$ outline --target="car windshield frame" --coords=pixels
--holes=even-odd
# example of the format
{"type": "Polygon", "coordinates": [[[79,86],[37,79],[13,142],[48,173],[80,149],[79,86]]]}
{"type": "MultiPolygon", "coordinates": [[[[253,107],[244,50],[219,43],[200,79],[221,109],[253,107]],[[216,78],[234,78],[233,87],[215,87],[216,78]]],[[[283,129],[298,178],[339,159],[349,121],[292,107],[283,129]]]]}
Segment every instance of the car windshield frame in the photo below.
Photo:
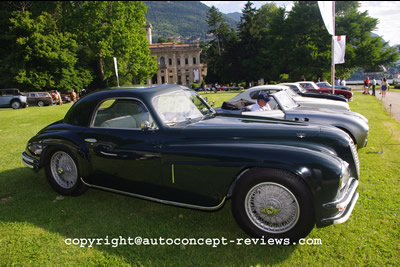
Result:
{"type": "Polygon", "coordinates": [[[293,98],[289,96],[287,92],[283,91],[280,91],[275,93],[274,92],[273,96],[276,101],[279,104],[280,108],[284,111],[290,109],[292,109],[299,106],[299,105],[293,98]]]}
{"type": "Polygon", "coordinates": [[[216,114],[215,110],[199,95],[195,91],[191,90],[180,90],[154,96],[152,100],[153,109],[163,124],[169,127],[172,127],[177,125],[186,124],[202,120],[216,114]]]}

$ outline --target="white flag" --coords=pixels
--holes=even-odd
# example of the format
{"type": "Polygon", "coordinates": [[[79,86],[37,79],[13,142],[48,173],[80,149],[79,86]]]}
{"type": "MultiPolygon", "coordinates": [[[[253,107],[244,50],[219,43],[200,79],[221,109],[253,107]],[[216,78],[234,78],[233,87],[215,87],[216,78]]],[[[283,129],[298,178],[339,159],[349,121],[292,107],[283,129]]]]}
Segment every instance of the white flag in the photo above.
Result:
{"type": "Polygon", "coordinates": [[[333,1],[318,1],[317,0],[320,11],[322,17],[325,25],[329,34],[333,36],[334,34],[334,26],[333,7],[333,1]]]}
{"type": "Polygon", "coordinates": [[[117,58],[115,57],[113,57],[114,62],[115,72],[117,78],[118,80],[118,73],[117,58]]]}
{"type": "Polygon", "coordinates": [[[195,81],[199,81],[199,70],[198,69],[194,69],[194,79],[195,81]]]}
{"type": "Polygon", "coordinates": [[[344,57],[345,57],[346,40],[346,36],[344,35],[334,36],[334,64],[341,64],[345,63],[344,57]]]}

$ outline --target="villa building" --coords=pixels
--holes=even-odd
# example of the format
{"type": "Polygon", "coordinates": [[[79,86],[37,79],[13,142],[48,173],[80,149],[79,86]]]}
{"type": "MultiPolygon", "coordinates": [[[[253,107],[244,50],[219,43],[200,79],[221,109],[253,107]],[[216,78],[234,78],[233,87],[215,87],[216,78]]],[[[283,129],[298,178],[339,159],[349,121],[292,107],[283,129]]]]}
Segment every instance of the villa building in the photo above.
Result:
{"type": "Polygon", "coordinates": [[[202,51],[198,44],[186,44],[166,43],[152,43],[151,31],[152,27],[151,24],[146,27],[151,55],[155,55],[159,66],[159,72],[151,79],[150,84],[162,84],[166,83],[171,84],[179,84],[189,86],[193,83],[201,84],[204,78],[207,74],[207,68],[206,64],[200,64],[200,55],[202,51]]]}

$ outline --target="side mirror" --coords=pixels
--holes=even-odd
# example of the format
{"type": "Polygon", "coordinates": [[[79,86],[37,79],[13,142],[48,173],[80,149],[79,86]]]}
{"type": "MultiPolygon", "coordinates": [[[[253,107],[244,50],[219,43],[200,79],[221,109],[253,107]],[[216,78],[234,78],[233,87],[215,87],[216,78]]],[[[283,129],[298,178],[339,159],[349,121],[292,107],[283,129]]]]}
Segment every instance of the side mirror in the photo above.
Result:
{"type": "Polygon", "coordinates": [[[149,122],[150,121],[144,121],[141,125],[141,130],[144,131],[148,131],[148,130],[151,126],[149,122]]]}

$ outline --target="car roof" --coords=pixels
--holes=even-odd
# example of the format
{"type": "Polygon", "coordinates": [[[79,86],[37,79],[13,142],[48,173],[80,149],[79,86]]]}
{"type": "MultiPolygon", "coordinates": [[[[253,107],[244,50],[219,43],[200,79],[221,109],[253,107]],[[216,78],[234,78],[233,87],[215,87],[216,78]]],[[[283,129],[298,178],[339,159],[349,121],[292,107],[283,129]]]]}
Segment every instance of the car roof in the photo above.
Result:
{"type": "Polygon", "coordinates": [[[171,92],[185,90],[190,90],[188,87],[174,84],[162,84],[164,85],[159,85],[144,87],[127,86],[121,87],[114,87],[106,89],[93,92],[86,95],[73,105],[66,115],[64,121],[72,124],[84,126],[89,120],[88,116],[92,113],[96,105],[101,101],[108,98],[121,97],[125,97],[136,98],[140,99],[144,101],[151,99],[156,96],[171,92]]]}

